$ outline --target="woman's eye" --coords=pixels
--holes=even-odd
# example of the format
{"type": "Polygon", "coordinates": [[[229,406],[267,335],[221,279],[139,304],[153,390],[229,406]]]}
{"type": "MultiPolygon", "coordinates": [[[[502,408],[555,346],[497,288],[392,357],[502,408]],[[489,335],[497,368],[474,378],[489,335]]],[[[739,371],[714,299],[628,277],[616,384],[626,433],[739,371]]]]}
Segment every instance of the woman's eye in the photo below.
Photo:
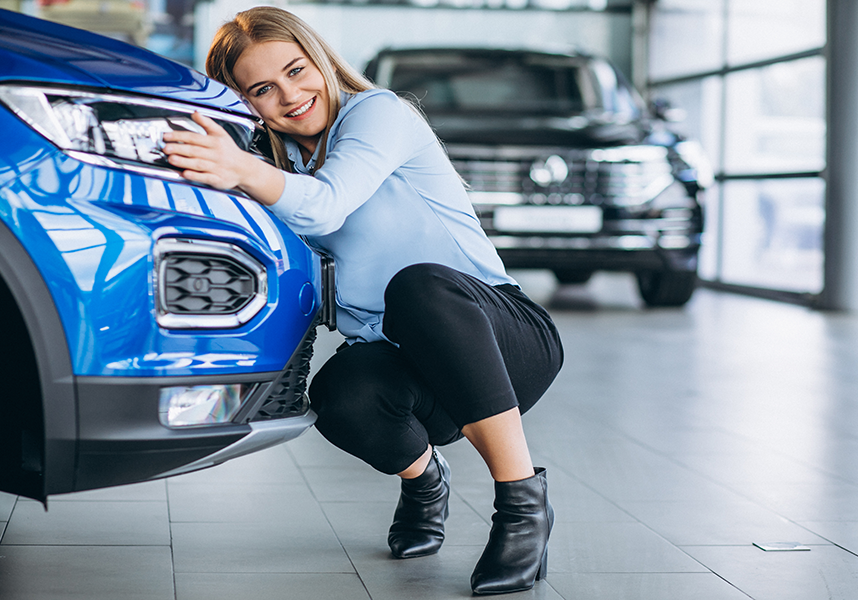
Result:
{"type": "Polygon", "coordinates": [[[304,67],[297,67],[289,71],[289,76],[294,76],[301,72],[302,71],[304,67]]]}
{"type": "Polygon", "coordinates": [[[257,90],[255,94],[257,97],[267,92],[272,87],[269,85],[264,85],[257,90]]]}

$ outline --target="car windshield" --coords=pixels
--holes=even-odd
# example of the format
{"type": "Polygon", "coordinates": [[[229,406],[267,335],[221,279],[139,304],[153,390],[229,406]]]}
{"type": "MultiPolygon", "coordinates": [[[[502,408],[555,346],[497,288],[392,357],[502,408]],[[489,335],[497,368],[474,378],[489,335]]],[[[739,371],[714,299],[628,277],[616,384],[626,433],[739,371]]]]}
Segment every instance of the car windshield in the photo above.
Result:
{"type": "Polygon", "coordinates": [[[596,74],[590,67],[587,59],[573,57],[515,53],[479,53],[450,52],[446,53],[403,54],[390,59],[379,71],[388,73],[387,87],[395,91],[413,93],[427,112],[530,112],[568,115],[607,107],[596,74]]]}

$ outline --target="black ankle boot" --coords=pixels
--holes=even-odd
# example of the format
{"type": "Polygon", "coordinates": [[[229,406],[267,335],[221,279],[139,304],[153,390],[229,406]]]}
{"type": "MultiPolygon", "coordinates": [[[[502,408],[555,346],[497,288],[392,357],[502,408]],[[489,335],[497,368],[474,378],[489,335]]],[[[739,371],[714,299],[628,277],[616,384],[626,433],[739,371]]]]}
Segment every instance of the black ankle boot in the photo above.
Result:
{"type": "Polygon", "coordinates": [[[388,541],[392,554],[397,558],[409,558],[430,555],[438,552],[444,540],[444,522],[449,515],[448,504],[450,489],[450,468],[446,461],[434,447],[433,455],[423,474],[413,479],[403,479],[401,483],[401,494],[388,535],[388,541]]]}
{"type": "Polygon", "coordinates": [[[536,581],[547,575],[547,543],[554,519],[553,508],[548,500],[545,468],[536,468],[534,476],[523,480],[510,482],[495,482],[495,513],[488,543],[471,576],[471,586],[474,594],[498,594],[531,589],[536,581]]]}

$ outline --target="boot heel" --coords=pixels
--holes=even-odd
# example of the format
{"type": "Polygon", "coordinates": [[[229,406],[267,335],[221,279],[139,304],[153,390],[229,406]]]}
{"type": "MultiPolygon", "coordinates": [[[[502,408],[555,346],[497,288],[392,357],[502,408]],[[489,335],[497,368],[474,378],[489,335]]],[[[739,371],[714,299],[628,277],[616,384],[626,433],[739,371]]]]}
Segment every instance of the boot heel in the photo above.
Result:
{"type": "Polygon", "coordinates": [[[546,548],[541,561],[540,567],[535,578],[538,581],[545,578],[548,573],[548,548],[546,548]]]}

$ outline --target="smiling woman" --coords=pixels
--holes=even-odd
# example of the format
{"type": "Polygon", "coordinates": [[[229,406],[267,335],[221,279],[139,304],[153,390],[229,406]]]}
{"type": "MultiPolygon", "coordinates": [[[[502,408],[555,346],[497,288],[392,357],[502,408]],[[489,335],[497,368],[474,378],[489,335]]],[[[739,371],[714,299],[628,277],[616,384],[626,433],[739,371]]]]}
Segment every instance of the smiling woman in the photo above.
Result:
{"type": "Polygon", "coordinates": [[[480,452],[495,481],[495,514],[489,542],[471,577],[471,589],[480,595],[529,589],[547,573],[547,543],[553,520],[544,468],[533,468],[520,416],[538,401],[560,369],[563,354],[559,336],[547,312],[524,295],[504,266],[480,225],[461,180],[431,128],[418,112],[390,91],[378,89],[351,68],[299,19],[278,8],[258,7],[242,13],[218,31],[206,62],[209,74],[239,92],[264,121],[279,159],[275,167],[239,150],[218,124],[202,115],[193,115],[206,134],[174,131],[166,134],[164,151],[187,178],[220,187],[238,187],[269,209],[313,248],[332,257],[337,266],[337,324],[347,342],[317,373],[309,391],[319,430],[329,441],[384,473],[401,476],[401,493],[387,540],[394,558],[409,558],[437,553],[443,541],[450,489],[450,468],[436,448],[464,437],[480,452]]]}

